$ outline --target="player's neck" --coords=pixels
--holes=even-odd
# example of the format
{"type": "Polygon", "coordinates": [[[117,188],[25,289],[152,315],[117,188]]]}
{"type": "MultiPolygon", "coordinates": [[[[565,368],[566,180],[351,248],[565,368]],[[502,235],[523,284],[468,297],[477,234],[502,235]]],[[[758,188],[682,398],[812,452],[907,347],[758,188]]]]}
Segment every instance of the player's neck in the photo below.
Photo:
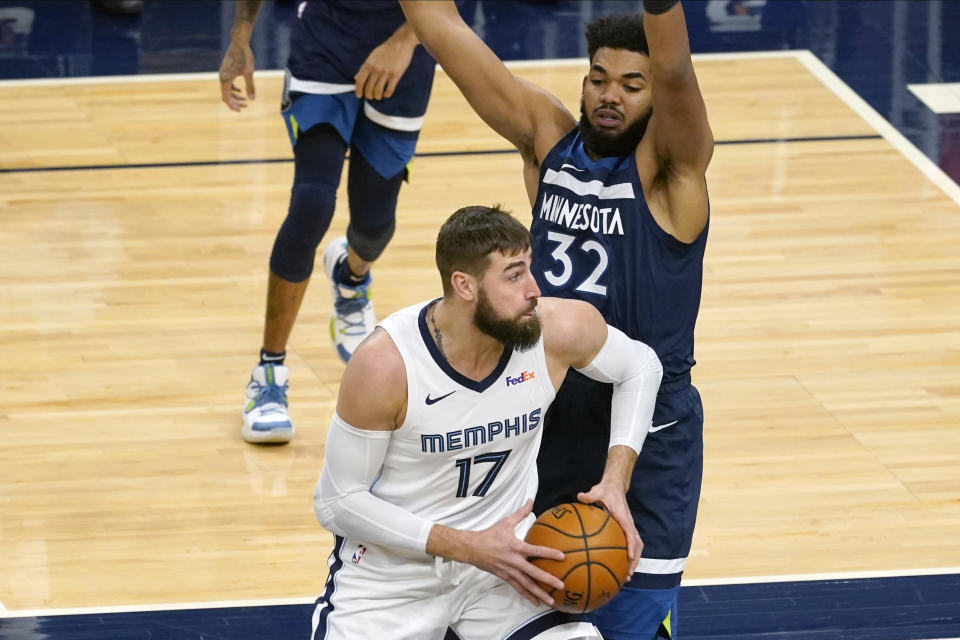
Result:
{"type": "Polygon", "coordinates": [[[466,308],[461,308],[450,302],[445,303],[442,298],[428,310],[428,325],[431,335],[441,354],[456,371],[473,380],[483,380],[495,369],[503,353],[504,344],[479,330],[474,323],[472,316],[466,308]]]}

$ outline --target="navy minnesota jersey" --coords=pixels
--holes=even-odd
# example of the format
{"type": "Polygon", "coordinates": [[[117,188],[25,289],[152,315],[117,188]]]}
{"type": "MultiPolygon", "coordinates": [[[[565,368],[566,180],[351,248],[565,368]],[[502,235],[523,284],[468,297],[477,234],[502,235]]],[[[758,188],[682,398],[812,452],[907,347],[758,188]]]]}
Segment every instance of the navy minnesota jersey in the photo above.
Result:
{"type": "MultiPolygon", "coordinates": [[[[301,0],[298,4],[298,18],[291,40],[291,48],[287,66],[293,76],[300,80],[337,84],[352,84],[354,76],[373,49],[388,39],[406,20],[397,0],[301,0]]],[[[403,79],[410,82],[432,78],[435,62],[423,47],[418,46],[403,79]]]]}
{"type": "Polygon", "coordinates": [[[702,268],[707,232],[706,227],[693,243],[684,243],[667,233],[655,221],[644,198],[634,154],[591,160],[585,151],[577,127],[552,148],[542,163],[537,197],[532,212],[533,257],[532,270],[543,295],[586,300],[599,309],[608,323],[654,348],[664,367],[664,382],[685,375],[694,364],[693,349],[694,330],[701,294],[702,268]]]}

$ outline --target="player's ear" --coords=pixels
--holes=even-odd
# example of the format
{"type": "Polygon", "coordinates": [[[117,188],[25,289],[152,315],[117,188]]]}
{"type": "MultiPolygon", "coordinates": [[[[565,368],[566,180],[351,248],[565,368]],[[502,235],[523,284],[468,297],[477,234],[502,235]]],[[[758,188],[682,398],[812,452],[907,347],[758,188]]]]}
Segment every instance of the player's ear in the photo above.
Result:
{"type": "Polygon", "coordinates": [[[462,271],[455,271],[451,276],[451,282],[455,294],[466,301],[471,302],[475,300],[477,295],[478,282],[474,277],[467,273],[462,271]]]}

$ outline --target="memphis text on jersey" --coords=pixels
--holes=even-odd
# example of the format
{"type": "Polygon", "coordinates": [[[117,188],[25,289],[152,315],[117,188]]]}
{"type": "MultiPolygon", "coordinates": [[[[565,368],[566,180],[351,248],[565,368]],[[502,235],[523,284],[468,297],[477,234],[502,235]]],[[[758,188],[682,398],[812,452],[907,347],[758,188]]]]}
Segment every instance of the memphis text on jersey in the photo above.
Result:
{"type": "Polygon", "coordinates": [[[440,434],[421,434],[421,447],[423,453],[440,453],[482,445],[497,440],[517,437],[538,427],[542,409],[538,407],[530,412],[502,420],[490,422],[486,424],[463,428],[440,434]]]}

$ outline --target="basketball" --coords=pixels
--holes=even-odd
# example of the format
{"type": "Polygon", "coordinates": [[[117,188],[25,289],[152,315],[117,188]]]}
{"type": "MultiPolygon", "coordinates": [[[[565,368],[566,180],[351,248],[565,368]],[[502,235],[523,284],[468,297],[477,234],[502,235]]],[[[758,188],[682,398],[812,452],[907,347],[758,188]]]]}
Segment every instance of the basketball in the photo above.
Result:
{"type": "Polygon", "coordinates": [[[543,558],[530,558],[531,563],[559,578],[564,584],[563,590],[556,590],[546,585],[541,585],[554,599],[556,609],[570,613],[589,612],[607,603],[617,594],[628,578],[629,564],[626,537],[621,527],[606,510],[592,505],[577,503],[563,503],[545,512],[538,517],[525,537],[526,543],[550,547],[563,551],[566,557],[561,561],[543,558]]]}

